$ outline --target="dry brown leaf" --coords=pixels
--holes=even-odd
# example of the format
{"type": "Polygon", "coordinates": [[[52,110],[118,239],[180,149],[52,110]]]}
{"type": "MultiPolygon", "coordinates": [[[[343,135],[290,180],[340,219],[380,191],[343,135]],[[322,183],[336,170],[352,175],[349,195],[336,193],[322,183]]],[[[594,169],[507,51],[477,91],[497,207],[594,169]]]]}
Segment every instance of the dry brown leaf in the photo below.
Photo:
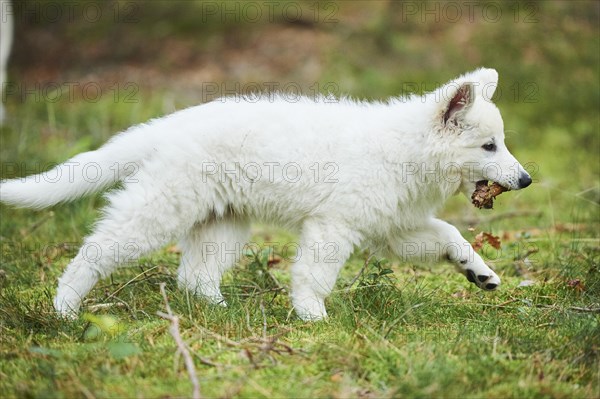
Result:
{"type": "Polygon", "coordinates": [[[579,279],[575,279],[568,281],[567,284],[569,287],[580,293],[584,291],[585,291],[585,286],[583,282],[579,279]]]}
{"type": "Polygon", "coordinates": [[[483,232],[481,232],[476,235],[473,243],[472,244],[473,247],[475,251],[479,251],[483,246],[484,243],[483,232]]]}
{"type": "Polygon", "coordinates": [[[498,250],[501,248],[501,242],[499,237],[486,232],[484,232],[484,236],[487,242],[494,248],[498,250]]]}
{"type": "Polygon", "coordinates": [[[482,231],[475,236],[475,239],[472,245],[475,251],[479,251],[483,246],[486,242],[491,246],[496,249],[501,249],[501,241],[499,237],[487,232],[482,231]]]}

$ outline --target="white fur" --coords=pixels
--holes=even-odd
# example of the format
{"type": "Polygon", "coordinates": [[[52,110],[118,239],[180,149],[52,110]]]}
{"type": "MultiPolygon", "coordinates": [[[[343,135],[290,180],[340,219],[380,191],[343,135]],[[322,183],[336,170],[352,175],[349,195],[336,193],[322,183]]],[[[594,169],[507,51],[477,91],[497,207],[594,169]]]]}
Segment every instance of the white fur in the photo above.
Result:
{"type": "Polygon", "coordinates": [[[4,91],[7,78],[7,65],[13,38],[13,20],[11,4],[9,0],[0,0],[0,94],[2,97],[0,100],[0,124],[5,120],[5,111],[2,103],[4,99],[4,91]]]}
{"type": "Polygon", "coordinates": [[[449,196],[461,191],[470,195],[478,180],[491,179],[513,189],[520,189],[518,177],[526,173],[504,146],[503,122],[497,109],[489,100],[497,83],[497,72],[491,69],[480,69],[457,79],[424,96],[379,103],[304,98],[294,103],[277,96],[230,98],[192,107],[136,127],[119,135],[98,150],[81,154],[50,172],[51,179],[39,175],[0,183],[0,200],[8,204],[41,208],[104,188],[120,179],[124,188],[110,191],[105,213],[61,278],[54,304],[61,314],[73,314],[98,280],[111,274],[119,264],[124,264],[177,238],[183,251],[178,277],[181,286],[218,303],[225,304],[218,287],[222,274],[236,262],[235,254],[249,237],[249,223],[254,220],[273,223],[300,231],[300,255],[292,267],[292,302],[300,318],[310,320],[326,317],[324,299],[332,291],[338,272],[357,245],[389,250],[402,257],[450,259],[461,272],[482,277],[475,283],[483,288],[497,286],[501,281],[454,227],[433,217],[449,196]],[[101,172],[101,178],[81,178],[82,168],[89,163],[96,163],[92,169],[101,172]],[[450,100],[458,98],[459,87],[468,91],[467,101],[453,106],[450,100]],[[480,147],[494,139],[499,149],[492,153],[480,147]]]}

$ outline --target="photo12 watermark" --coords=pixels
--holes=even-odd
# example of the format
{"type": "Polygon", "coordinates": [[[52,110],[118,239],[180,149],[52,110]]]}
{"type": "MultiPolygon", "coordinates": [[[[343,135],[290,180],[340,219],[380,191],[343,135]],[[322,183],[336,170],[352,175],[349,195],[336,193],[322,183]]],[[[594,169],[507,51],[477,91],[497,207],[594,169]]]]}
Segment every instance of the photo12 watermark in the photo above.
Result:
{"type": "Polygon", "coordinates": [[[4,7],[0,12],[4,22],[10,17],[14,18],[18,23],[20,19],[29,23],[33,22],[37,24],[48,23],[72,23],[78,21],[83,21],[91,24],[103,21],[108,21],[114,23],[139,23],[142,10],[142,3],[135,1],[84,1],[80,0],[62,1],[48,1],[36,0],[34,1],[12,1],[12,9],[7,2],[0,3],[4,7]]]}
{"type": "Polygon", "coordinates": [[[271,23],[281,21],[289,23],[306,22],[317,24],[335,24],[339,22],[338,15],[340,6],[337,2],[329,1],[300,2],[292,1],[202,1],[200,5],[200,22],[205,23],[211,22],[230,23],[252,23],[267,22],[271,23]]]}
{"type": "Polygon", "coordinates": [[[24,101],[32,101],[38,103],[74,103],[78,102],[97,103],[103,99],[116,103],[130,104],[139,102],[139,92],[140,88],[138,84],[134,82],[117,82],[110,84],[101,84],[97,82],[90,81],[82,82],[73,81],[51,82],[42,83],[8,82],[3,83],[2,92],[2,101],[6,102],[8,97],[17,97],[24,101]]]}
{"type": "Polygon", "coordinates": [[[253,81],[249,82],[203,82],[201,88],[202,95],[201,102],[207,102],[215,100],[220,101],[227,101],[253,103],[264,101],[270,102],[283,101],[289,103],[298,103],[304,98],[309,98],[318,103],[336,103],[340,101],[341,91],[338,83],[334,82],[316,82],[309,84],[291,81],[285,82],[266,81],[256,82],[253,81]]]}
{"type": "Polygon", "coordinates": [[[308,165],[302,165],[297,162],[281,162],[275,161],[253,162],[205,162],[201,164],[202,183],[206,183],[210,181],[244,183],[254,183],[265,182],[273,184],[278,182],[293,183],[297,183],[301,181],[315,183],[338,183],[339,165],[335,162],[312,162],[308,165]]]}
{"type": "Polygon", "coordinates": [[[481,21],[488,23],[497,23],[504,19],[508,19],[514,23],[539,23],[539,4],[533,1],[524,3],[520,2],[480,1],[398,1],[397,5],[400,9],[400,13],[403,23],[411,22],[428,23],[470,23],[481,21]]]}
{"type": "MultiPolygon", "coordinates": [[[[246,242],[202,241],[197,249],[200,256],[197,260],[205,264],[238,264],[261,253],[268,253],[267,263],[295,263],[305,260],[311,263],[342,263],[348,258],[341,253],[342,244],[335,241],[311,242],[269,240],[264,242],[250,241],[246,242]]],[[[134,240],[121,242],[114,241],[106,242],[85,241],[82,245],[74,242],[27,242],[12,240],[2,240],[0,244],[2,260],[7,262],[11,259],[28,260],[34,258],[50,262],[56,261],[62,258],[73,258],[78,252],[87,262],[94,263],[101,262],[107,257],[116,263],[122,265],[135,265],[144,253],[145,244],[134,240]]],[[[527,253],[527,264],[531,267],[536,266],[539,249],[536,243],[526,239],[520,239],[501,246],[483,245],[475,250],[470,242],[438,242],[411,240],[401,241],[395,248],[390,248],[400,261],[421,264],[427,264],[447,261],[451,259],[461,259],[473,262],[476,252],[481,254],[487,261],[493,262],[504,259],[520,259],[527,253]]],[[[153,237],[151,239],[167,242],[169,237],[153,237]]]]}
{"type": "Polygon", "coordinates": [[[14,178],[24,183],[33,181],[35,183],[66,183],[77,184],[82,180],[87,183],[97,183],[104,180],[119,181],[126,183],[138,183],[136,175],[140,169],[140,165],[135,162],[128,162],[122,163],[116,162],[106,165],[102,165],[97,162],[79,162],[74,160],[70,160],[60,164],[54,163],[28,162],[2,162],[0,172],[2,176],[12,176],[21,175],[23,176],[14,178]]]}

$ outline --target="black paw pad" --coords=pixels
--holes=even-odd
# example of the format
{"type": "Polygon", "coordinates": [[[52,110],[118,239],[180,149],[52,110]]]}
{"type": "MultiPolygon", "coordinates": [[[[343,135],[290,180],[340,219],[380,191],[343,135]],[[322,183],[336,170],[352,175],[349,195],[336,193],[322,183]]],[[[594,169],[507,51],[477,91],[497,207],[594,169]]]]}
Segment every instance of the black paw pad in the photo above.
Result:
{"type": "Polygon", "coordinates": [[[467,269],[466,274],[467,280],[473,283],[474,283],[477,281],[475,280],[476,276],[475,274],[471,269],[467,269]]]}
{"type": "Polygon", "coordinates": [[[494,290],[497,286],[497,284],[491,283],[490,283],[485,286],[485,288],[488,290],[494,290]]]}
{"type": "Polygon", "coordinates": [[[478,280],[483,283],[483,282],[487,281],[490,277],[491,276],[480,275],[476,277],[478,278],[478,280]]]}

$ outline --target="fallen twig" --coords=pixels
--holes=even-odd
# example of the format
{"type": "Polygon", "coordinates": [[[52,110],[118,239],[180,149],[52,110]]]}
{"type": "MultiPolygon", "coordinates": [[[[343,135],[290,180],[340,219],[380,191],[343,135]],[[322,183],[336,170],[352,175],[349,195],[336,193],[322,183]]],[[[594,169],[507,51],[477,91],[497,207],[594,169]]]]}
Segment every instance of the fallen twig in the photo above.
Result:
{"type": "Polygon", "coordinates": [[[167,313],[159,311],[158,310],[157,315],[171,322],[169,330],[175,341],[178,349],[177,352],[183,356],[188,374],[193,387],[192,398],[197,399],[201,399],[200,387],[193,360],[189,351],[179,332],[179,317],[172,313],[165,290],[165,283],[160,283],[160,290],[164,300],[167,313]]]}
{"type": "MultiPolygon", "coordinates": [[[[281,291],[285,291],[285,287],[274,287],[276,288],[267,289],[259,291],[257,291],[249,293],[242,293],[236,294],[240,297],[254,297],[273,292],[277,293],[281,291]]],[[[250,287],[256,290],[256,286],[247,286],[245,287],[250,287]]],[[[240,289],[240,286],[235,287],[240,289]]],[[[227,286],[221,286],[224,287],[229,287],[227,286]]]]}
{"type": "MultiPolygon", "coordinates": [[[[549,309],[582,312],[596,313],[600,313],[600,307],[579,307],[573,306],[563,307],[555,305],[533,304],[528,304],[525,306],[531,307],[549,309]]],[[[511,300],[498,304],[474,303],[464,302],[459,304],[457,303],[445,303],[439,305],[441,306],[459,306],[472,305],[485,307],[515,309],[515,306],[507,306],[508,304],[521,301],[520,299],[511,299],[511,300]]]]}
{"type": "Polygon", "coordinates": [[[199,359],[199,361],[203,364],[211,367],[215,367],[216,368],[221,367],[221,365],[217,364],[206,358],[200,356],[196,353],[193,354],[199,359]]]}
{"type": "Polygon", "coordinates": [[[586,308],[584,307],[569,306],[569,307],[562,308],[558,306],[552,305],[539,305],[537,304],[533,306],[535,306],[541,308],[547,308],[563,310],[568,310],[580,312],[600,313],[600,307],[593,308],[593,307],[586,308]]]}
{"type": "Polygon", "coordinates": [[[531,248],[533,249],[529,249],[526,253],[522,255],[518,255],[515,259],[515,261],[520,261],[525,260],[531,255],[539,252],[539,249],[537,248],[531,248]]]}
{"type": "MultiPolygon", "coordinates": [[[[137,275],[119,287],[113,292],[105,298],[104,297],[104,301],[106,301],[113,297],[122,290],[129,285],[138,279],[138,277],[142,276],[148,273],[148,272],[158,268],[161,265],[157,265],[153,267],[152,267],[147,270],[142,271],[142,273],[137,274],[137,275]]],[[[138,280],[140,281],[144,280],[142,279],[143,280],[138,280]]]]}

